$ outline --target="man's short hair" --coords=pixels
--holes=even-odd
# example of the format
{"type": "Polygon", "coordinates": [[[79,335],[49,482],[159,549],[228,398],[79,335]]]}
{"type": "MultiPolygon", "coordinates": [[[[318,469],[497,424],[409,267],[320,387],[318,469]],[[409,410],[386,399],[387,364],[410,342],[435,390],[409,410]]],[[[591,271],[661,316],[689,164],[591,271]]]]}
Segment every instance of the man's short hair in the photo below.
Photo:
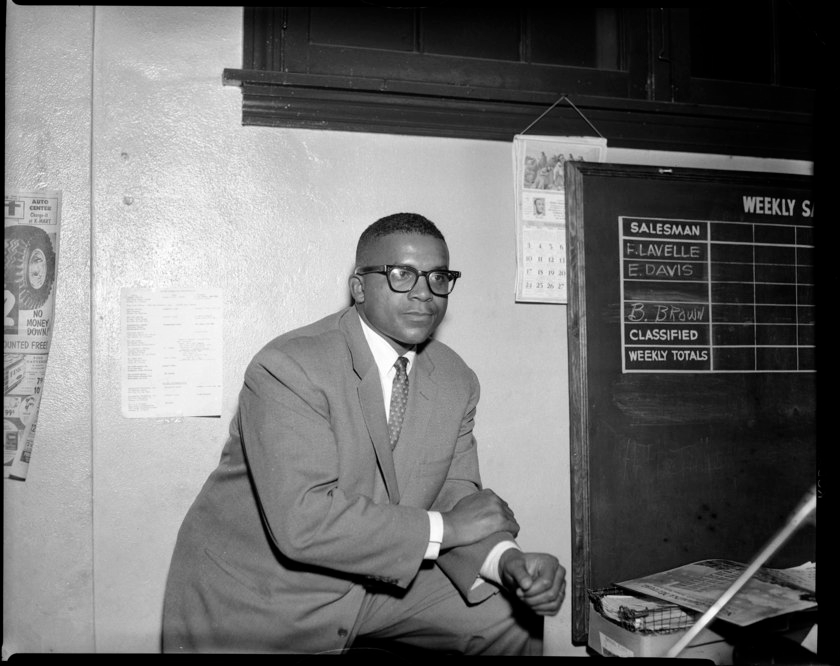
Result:
{"type": "Polygon", "coordinates": [[[378,239],[387,236],[400,233],[407,234],[417,234],[429,236],[439,239],[445,243],[445,238],[435,224],[420,214],[403,212],[390,215],[380,218],[365,229],[360,236],[356,251],[356,262],[363,261],[363,257],[368,248],[378,239]]]}

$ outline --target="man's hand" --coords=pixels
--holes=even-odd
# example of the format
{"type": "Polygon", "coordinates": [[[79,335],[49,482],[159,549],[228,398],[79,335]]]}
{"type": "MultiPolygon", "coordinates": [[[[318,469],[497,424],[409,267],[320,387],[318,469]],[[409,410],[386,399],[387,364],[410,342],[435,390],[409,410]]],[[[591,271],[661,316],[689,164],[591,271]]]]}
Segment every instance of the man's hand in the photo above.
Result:
{"type": "Polygon", "coordinates": [[[509,506],[491,490],[485,489],[462,498],[450,511],[442,513],[444,527],[442,549],[471,544],[500,531],[505,531],[518,535],[519,527],[509,506]]]}
{"type": "Polygon", "coordinates": [[[565,569],[554,556],[542,553],[525,553],[512,548],[503,553],[499,563],[499,573],[503,585],[540,616],[556,615],[560,608],[564,599],[566,586],[565,577],[565,569]]]}

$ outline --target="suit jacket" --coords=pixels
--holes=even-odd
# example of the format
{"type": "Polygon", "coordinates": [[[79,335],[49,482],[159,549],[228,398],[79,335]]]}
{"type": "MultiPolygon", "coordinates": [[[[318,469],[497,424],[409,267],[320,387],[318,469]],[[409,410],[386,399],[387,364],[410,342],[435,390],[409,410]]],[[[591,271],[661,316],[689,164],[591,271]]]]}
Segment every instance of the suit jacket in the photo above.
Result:
{"type": "MultiPolygon", "coordinates": [[[[406,588],[417,574],[429,540],[428,510],[446,511],[481,486],[473,427],[480,386],[474,372],[448,346],[433,340],[420,347],[412,369],[407,411],[396,450],[391,451],[379,375],[355,309],[351,306],[306,327],[277,337],[257,353],[246,370],[238,405],[220,461],[189,510],[179,532],[165,591],[163,650],[226,650],[311,652],[343,649],[354,624],[365,592],[372,584],[406,588]]],[[[444,551],[436,562],[467,600],[475,603],[498,591],[487,583],[470,589],[491,546],[513,535],[501,532],[477,544],[444,551]]]]}

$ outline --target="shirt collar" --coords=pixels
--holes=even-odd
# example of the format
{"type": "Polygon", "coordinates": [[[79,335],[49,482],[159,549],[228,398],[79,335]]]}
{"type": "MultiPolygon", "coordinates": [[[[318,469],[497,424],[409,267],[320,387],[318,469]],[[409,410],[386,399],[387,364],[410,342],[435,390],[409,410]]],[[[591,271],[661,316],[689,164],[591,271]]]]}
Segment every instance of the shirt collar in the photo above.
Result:
{"type": "MultiPolygon", "coordinates": [[[[360,316],[359,319],[363,332],[380,374],[380,376],[384,376],[393,371],[394,364],[399,355],[382,335],[373,330],[360,316]]],[[[405,372],[409,373],[416,356],[416,350],[410,350],[403,354],[409,361],[405,372]]]]}

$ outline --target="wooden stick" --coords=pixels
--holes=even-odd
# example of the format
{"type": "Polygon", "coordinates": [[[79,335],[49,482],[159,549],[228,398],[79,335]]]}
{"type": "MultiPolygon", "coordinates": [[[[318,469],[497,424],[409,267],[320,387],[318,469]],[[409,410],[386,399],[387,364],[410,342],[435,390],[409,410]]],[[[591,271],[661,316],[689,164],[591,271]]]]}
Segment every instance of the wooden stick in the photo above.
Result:
{"type": "Polygon", "coordinates": [[[743,572],[721,596],[699,619],[670,649],[665,655],[668,659],[676,657],[706,626],[723,608],[772,555],[776,553],[787,540],[800,526],[816,507],[816,485],[814,485],[800,502],[786,523],[753,559],[743,572]]]}

